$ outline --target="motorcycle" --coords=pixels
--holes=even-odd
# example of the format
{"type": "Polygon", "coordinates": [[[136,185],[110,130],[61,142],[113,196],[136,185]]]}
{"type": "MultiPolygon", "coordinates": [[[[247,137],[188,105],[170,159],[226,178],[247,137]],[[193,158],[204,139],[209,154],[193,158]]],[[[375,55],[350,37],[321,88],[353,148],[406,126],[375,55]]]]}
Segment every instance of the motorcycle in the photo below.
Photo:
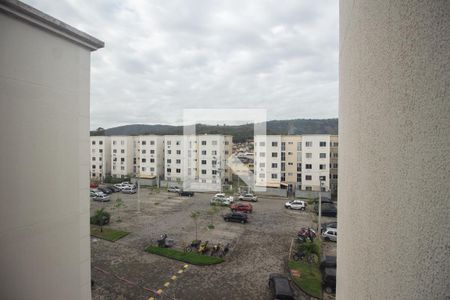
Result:
{"type": "Polygon", "coordinates": [[[167,235],[167,234],[163,233],[157,241],[158,246],[164,248],[169,248],[174,246],[175,245],[175,241],[173,239],[169,239],[167,235]]]}
{"type": "Polygon", "coordinates": [[[302,227],[304,228],[301,228],[297,235],[297,237],[299,242],[305,242],[308,238],[312,243],[316,237],[316,232],[312,229],[308,227],[309,228],[302,227]]]}
{"type": "Polygon", "coordinates": [[[185,247],[184,251],[187,252],[192,252],[192,250],[198,250],[200,245],[201,245],[201,240],[195,240],[191,242],[191,244],[186,247],[185,247]]]}
{"type": "Polygon", "coordinates": [[[208,245],[208,241],[204,241],[206,242],[201,243],[198,249],[198,253],[203,254],[204,254],[208,251],[209,251],[208,245]]]}
{"type": "Polygon", "coordinates": [[[211,250],[210,255],[212,256],[219,252],[221,245],[220,243],[216,244],[211,248],[211,250]]]}

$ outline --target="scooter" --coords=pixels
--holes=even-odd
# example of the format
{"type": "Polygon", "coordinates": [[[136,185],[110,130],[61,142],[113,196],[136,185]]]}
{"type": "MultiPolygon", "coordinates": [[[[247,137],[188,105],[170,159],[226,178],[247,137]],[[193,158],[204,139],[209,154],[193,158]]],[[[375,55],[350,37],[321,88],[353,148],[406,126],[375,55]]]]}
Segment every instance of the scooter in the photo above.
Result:
{"type": "Polygon", "coordinates": [[[167,235],[165,233],[160,236],[160,239],[157,240],[157,243],[159,247],[168,248],[173,247],[175,243],[176,242],[172,239],[169,239],[167,235]]]}

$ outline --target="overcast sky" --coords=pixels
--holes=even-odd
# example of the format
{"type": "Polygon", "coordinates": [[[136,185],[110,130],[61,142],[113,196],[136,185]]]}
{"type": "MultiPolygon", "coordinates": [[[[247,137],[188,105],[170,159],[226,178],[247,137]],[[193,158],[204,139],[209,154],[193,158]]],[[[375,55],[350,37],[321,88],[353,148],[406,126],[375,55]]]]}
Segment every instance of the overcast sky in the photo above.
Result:
{"type": "Polygon", "coordinates": [[[91,96],[91,130],[100,126],[106,128],[128,124],[181,124],[183,108],[262,108],[268,110],[268,119],[323,118],[337,117],[338,81],[338,0],[313,1],[309,0],[280,1],[248,0],[193,1],[189,0],[170,1],[130,0],[24,0],[29,4],[67,23],[104,41],[105,48],[92,53],[91,96]]]}

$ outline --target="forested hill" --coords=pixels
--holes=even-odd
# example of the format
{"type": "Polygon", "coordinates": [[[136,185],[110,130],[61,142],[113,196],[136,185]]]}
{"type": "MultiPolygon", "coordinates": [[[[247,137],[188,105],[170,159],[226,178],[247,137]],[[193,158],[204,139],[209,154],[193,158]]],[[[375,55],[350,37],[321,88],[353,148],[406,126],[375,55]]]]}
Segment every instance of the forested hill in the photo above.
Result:
{"type": "MultiPolygon", "coordinates": [[[[266,122],[266,126],[267,134],[338,134],[338,119],[294,119],[292,120],[274,120],[266,122]]],[[[95,131],[91,131],[91,136],[98,135],[104,135],[108,136],[115,135],[142,135],[151,134],[162,135],[183,134],[183,126],[161,125],[154,125],[134,124],[110,128],[105,130],[101,129],[95,131]]],[[[214,125],[196,124],[196,132],[199,134],[225,134],[232,135],[234,142],[242,142],[253,138],[254,124],[250,123],[242,125],[214,125]]]]}

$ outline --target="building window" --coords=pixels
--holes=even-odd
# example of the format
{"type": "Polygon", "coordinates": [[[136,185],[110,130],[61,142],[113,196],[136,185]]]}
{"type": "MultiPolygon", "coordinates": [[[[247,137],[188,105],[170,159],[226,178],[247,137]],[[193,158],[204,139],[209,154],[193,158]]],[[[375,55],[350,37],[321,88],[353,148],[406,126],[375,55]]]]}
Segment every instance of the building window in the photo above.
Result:
{"type": "Polygon", "coordinates": [[[150,143],[150,145],[155,145],[155,141],[151,140],[150,143]]]}
{"type": "Polygon", "coordinates": [[[206,150],[202,150],[201,154],[204,155],[208,154],[207,153],[207,151],[206,150]]]}
{"type": "Polygon", "coordinates": [[[312,147],[312,141],[306,141],[305,144],[306,147],[312,147]]]}
{"type": "Polygon", "coordinates": [[[167,141],[166,142],[167,145],[171,145],[171,141],[169,140],[167,141]]]}
{"type": "Polygon", "coordinates": [[[265,168],[265,163],[261,163],[259,164],[260,168],[265,168]]]}
{"type": "Polygon", "coordinates": [[[326,147],[326,142],[324,141],[320,141],[319,146],[322,147],[326,147]]]}
{"type": "Polygon", "coordinates": [[[171,168],[167,168],[167,173],[171,173],[171,168]]]}
{"type": "Polygon", "coordinates": [[[103,141],[99,141],[99,145],[103,145],[103,141]]]}
{"type": "Polygon", "coordinates": [[[154,167],[150,167],[150,171],[153,172],[155,171],[155,168],[154,167]]]}
{"type": "Polygon", "coordinates": [[[121,170],[125,170],[125,167],[123,166],[121,166],[121,170]]]}
{"type": "Polygon", "coordinates": [[[113,141],[113,145],[116,145],[116,141],[113,141]]]}
{"type": "Polygon", "coordinates": [[[338,142],[332,142],[332,147],[338,147],[338,142]]]}
{"type": "Polygon", "coordinates": [[[293,153],[292,152],[288,152],[288,155],[293,155],[293,153]]]}
{"type": "Polygon", "coordinates": [[[142,152],[142,154],[146,154],[146,150],[144,149],[140,152],[142,152]]]}
{"type": "Polygon", "coordinates": [[[281,151],[285,151],[285,142],[281,142],[281,151]]]}
{"type": "Polygon", "coordinates": [[[272,168],[277,168],[277,163],[272,163],[272,168]]]}
{"type": "Polygon", "coordinates": [[[297,151],[301,151],[302,149],[302,147],[301,144],[302,146],[301,142],[297,142],[297,151]]]}
{"type": "Polygon", "coordinates": [[[297,182],[301,182],[301,174],[297,174],[297,182]]]}
{"type": "Polygon", "coordinates": [[[320,170],[326,170],[326,164],[320,164],[319,167],[320,170]]]}
{"type": "Polygon", "coordinates": [[[144,167],[141,168],[142,171],[146,171],[146,168],[144,167]]]}
{"type": "Polygon", "coordinates": [[[301,163],[297,163],[297,172],[301,172],[302,170],[302,164],[301,163]]]}
{"type": "Polygon", "coordinates": [[[121,149],[121,153],[124,154],[125,152],[125,150],[123,149],[121,149]]]}
{"type": "Polygon", "coordinates": [[[332,157],[335,158],[339,157],[338,156],[338,153],[332,153],[332,157]]]}
{"type": "Polygon", "coordinates": [[[151,158],[150,161],[150,163],[154,163],[155,161],[155,159],[151,158]]]}
{"type": "Polygon", "coordinates": [[[312,180],[312,176],[310,175],[306,175],[305,178],[305,180],[309,181],[312,180]]]}
{"type": "Polygon", "coordinates": [[[206,160],[202,160],[201,163],[201,164],[206,165],[207,163],[207,161],[206,160]]]}
{"type": "Polygon", "coordinates": [[[176,145],[180,145],[181,142],[180,141],[176,141],[176,145]]]}
{"type": "Polygon", "coordinates": [[[213,140],[212,143],[213,146],[215,146],[219,143],[215,140],[213,140]]]}
{"type": "Polygon", "coordinates": [[[288,162],[288,165],[291,166],[294,164],[292,162],[288,162]]]}
{"type": "Polygon", "coordinates": [[[96,167],[96,165],[92,165],[92,169],[95,169],[96,167]]]}
{"type": "Polygon", "coordinates": [[[125,162],[125,158],[121,158],[121,161],[122,163],[125,162]]]}
{"type": "Polygon", "coordinates": [[[201,170],[201,174],[207,174],[207,170],[201,170]]]}
{"type": "Polygon", "coordinates": [[[286,159],[286,157],[284,156],[286,156],[285,153],[286,152],[281,152],[281,161],[285,161],[286,159]]]}
{"type": "Polygon", "coordinates": [[[146,145],[146,141],[142,141],[142,145],[146,145]]]}
{"type": "Polygon", "coordinates": [[[227,141],[225,141],[225,145],[229,145],[229,142],[227,141]]]}
{"type": "Polygon", "coordinates": [[[272,147],[277,147],[278,145],[278,143],[276,142],[272,142],[272,147]]]}
{"type": "Polygon", "coordinates": [[[326,176],[319,176],[319,180],[322,181],[326,181],[326,176]]]}
{"type": "Polygon", "coordinates": [[[285,171],[285,163],[281,163],[281,170],[282,172],[285,171]]]}
{"type": "Polygon", "coordinates": [[[217,170],[212,170],[212,175],[217,175],[217,170]]]}
{"type": "Polygon", "coordinates": [[[229,153],[229,151],[227,150],[225,150],[225,155],[228,155],[229,153]]]}
{"type": "Polygon", "coordinates": [[[181,169],[177,168],[179,169],[176,169],[176,173],[181,173],[181,169]]]}
{"type": "Polygon", "coordinates": [[[201,141],[201,145],[207,145],[207,141],[201,141]]]}
{"type": "Polygon", "coordinates": [[[97,159],[94,157],[92,157],[92,161],[95,161],[97,159]]]}
{"type": "Polygon", "coordinates": [[[181,164],[181,160],[180,159],[176,159],[176,164],[181,164]]]}
{"type": "Polygon", "coordinates": [[[319,158],[326,158],[326,153],[320,153],[319,156],[319,158]]]}
{"type": "Polygon", "coordinates": [[[306,186],[305,189],[307,191],[312,191],[312,187],[310,186],[306,186]]]}
{"type": "Polygon", "coordinates": [[[155,154],[155,150],[153,149],[151,149],[150,152],[150,154],[155,154]]]}
{"type": "Polygon", "coordinates": [[[278,157],[278,153],[276,152],[272,152],[272,157],[278,157]]]}
{"type": "Polygon", "coordinates": [[[338,179],[338,175],[337,174],[333,174],[332,177],[334,179],[338,179]]]}
{"type": "Polygon", "coordinates": [[[141,161],[142,163],[146,163],[146,159],[144,157],[141,161]]]}
{"type": "Polygon", "coordinates": [[[93,139],[92,144],[93,145],[97,144],[96,143],[93,139]]]}
{"type": "Polygon", "coordinates": [[[305,157],[309,159],[310,158],[312,158],[312,153],[307,153],[306,152],[305,157]]]}
{"type": "Polygon", "coordinates": [[[171,159],[167,159],[167,163],[170,164],[171,163],[171,159]]]}
{"type": "Polygon", "coordinates": [[[259,178],[265,178],[265,174],[264,173],[260,173],[259,176],[259,178]]]}
{"type": "Polygon", "coordinates": [[[103,149],[99,149],[99,153],[103,153],[103,149]]]}
{"type": "Polygon", "coordinates": [[[102,157],[99,157],[99,161],[102,161],[102,157]]]}
{"type": "Polygon", "coordinates": [[[265,152],[260,152],[259,155],[261,157],[265,157],[265,152]]]}
{"type": "Polygon", "coordinates": [[[171,154],[171,150],[167,150],[167,153],[170,155],[171,154]]]}
{"type": "Polygon", "coordinates": [[[265,146],[265,142],[261,142],[260,141],[259,146],[264,147],[265,146]]]}
{"type": "Polygon", "coordinates": [[[213,155],[217,155],[217,151],[216,150],[212,150],[211,154],[213,155]]]}
{"type": "Polygon", "coordinates": [[[181,150],[176,150],[176,154],[179,155],[181,155],[181,150]]]}
{"type": "Polygon", "coordinates": [[[272,179],[277,179],[278,176],[276,175],[278,174],[272,173],[271,176],[272,179]]]}
{"type": "Polygon", "coordinates": [[[305,169],[312,169],[312,164],[305,164],[305,169]]]}
{"type": "Polygon", "coordinates": [[[113,149],[113,153],[117,153],[117,149],[113,149]]]}

